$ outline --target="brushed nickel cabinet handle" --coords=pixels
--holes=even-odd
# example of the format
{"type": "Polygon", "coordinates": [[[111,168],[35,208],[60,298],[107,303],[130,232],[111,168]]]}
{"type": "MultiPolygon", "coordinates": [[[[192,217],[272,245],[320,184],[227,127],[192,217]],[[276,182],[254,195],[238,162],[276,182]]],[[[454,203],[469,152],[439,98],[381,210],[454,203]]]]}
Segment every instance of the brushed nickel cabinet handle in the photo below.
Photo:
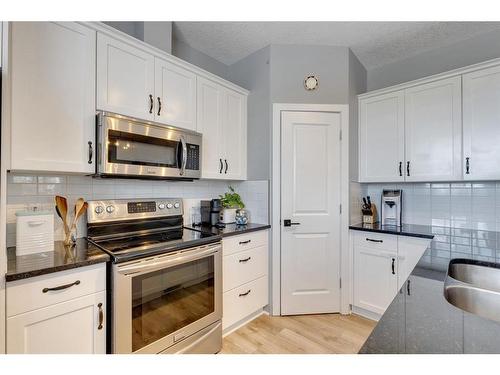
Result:
{"type": "Polygon", "coordinates": [[[101,330],[103,327],[104,315],[102,305],[104,304],[100,303],[98,304],[99,314],[99,321],[98,330],[101,330]]]}
{"type": "Polygon", "coordinates": [[[80,284],[80,280],[76,280],[76,281],[72,283],[59,286],[51,288],[43,288],[41,292],[46,293],[50,291],[57,291],[67,289],[73,286],[78,285],[80,284]]]}

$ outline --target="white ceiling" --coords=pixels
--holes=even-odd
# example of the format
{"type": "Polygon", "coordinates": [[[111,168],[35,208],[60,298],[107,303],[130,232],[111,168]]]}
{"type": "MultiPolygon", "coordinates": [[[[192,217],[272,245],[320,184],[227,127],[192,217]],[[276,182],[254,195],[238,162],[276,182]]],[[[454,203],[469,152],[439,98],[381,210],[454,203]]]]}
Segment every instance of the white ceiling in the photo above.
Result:
{"type": "Polygon", "coordinates": [[[500,22],[174,22],[174,37],[179,40],[227,65],[231,64],[270,44],[302,44],[344,46],[350,47],[366,68],[370,69],[426,51],[442,47],[496,29],[500,28],[500,22]]]}

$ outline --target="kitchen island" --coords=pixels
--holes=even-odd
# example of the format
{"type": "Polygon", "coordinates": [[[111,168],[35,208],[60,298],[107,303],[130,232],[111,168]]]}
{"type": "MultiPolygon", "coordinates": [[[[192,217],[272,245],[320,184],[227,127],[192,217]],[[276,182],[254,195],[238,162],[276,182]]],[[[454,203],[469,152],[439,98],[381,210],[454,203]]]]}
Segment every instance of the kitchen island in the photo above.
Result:
{"type": "MultiPolygon", "coordinates": [[[[474,259],[498,262],[496,252],[490,252],[491,257],[485,257],[485,249],[496,247],[497,232],[425,226],[417,227],[420,233],[434,234],[438,244],[449,244],[450,251],[443,253],[443,245],[432,246],[422,257],[399,292],[394,299],[359,352],[365,354],[381,354],[412,353],[429,354],[440,353],[444,354],[461,353],[500,353],[500,323],[464,311],[448,303],[444,296],[444,284],[450,258],[474,259]],[[458,243],[470,243],[470,253],[465,246],[461,248],[462,252],[456,252],[457,248],[451,245],[458,243]],[[484,247],[477,247],[478,243],[484,247]]],[[[384,233],[383,228],[377,227],[378,232],[384,233]]],[[[358,225],[356,230],[362,230],[358,225]]],[[[390,231],[395,232],[393,227],[390,231]]]]}

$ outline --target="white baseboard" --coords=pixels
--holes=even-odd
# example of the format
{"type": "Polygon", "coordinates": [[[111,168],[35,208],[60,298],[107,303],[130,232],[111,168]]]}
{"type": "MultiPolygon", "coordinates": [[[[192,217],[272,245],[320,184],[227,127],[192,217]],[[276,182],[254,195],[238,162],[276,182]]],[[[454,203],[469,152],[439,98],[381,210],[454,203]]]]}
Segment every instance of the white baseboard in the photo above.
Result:
{"type": "Polygon", "coordinates": [[[269,315],[267,311],[263,309],[260,309],[247,316],[239,321],[228,327],[223,330],[223,337],[224,337],[230,334],[243,326],[247,324],[251,321],[264,314],[269,315]]]}
{"type": "Polygon", "coordinates": [[[352,309],[352,313],[375,321],[379,321],[381,317],[381,314],[375,313],[364,309],[359,307],[353,306],[352,309]]]}

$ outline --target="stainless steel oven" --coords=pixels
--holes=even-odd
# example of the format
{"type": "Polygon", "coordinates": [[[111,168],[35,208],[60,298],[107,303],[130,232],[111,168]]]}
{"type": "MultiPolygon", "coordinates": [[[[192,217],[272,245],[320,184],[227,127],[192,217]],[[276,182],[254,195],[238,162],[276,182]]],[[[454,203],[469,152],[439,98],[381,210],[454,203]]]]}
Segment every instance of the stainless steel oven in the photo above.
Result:
{"type": "Polygon", "coordinates": [[[119,177],[120,176],[129,177],[167,179],[196,179],[201,177],[201,171],[202,139],[201,134],[160,124],[140,120],[111,113],[99,112],[97,116],[97,132],[98,160],[96,173],[101,176],[119,177]]]}
{"type": "Polygon", "coordinates": [[[222,276],[221,243],[217,242],[210,244],[113,265],[113,325],[112,336],[113,353],[212,353],[220,350],[222,334],[221,320],[222,316],[222,276]]]}

